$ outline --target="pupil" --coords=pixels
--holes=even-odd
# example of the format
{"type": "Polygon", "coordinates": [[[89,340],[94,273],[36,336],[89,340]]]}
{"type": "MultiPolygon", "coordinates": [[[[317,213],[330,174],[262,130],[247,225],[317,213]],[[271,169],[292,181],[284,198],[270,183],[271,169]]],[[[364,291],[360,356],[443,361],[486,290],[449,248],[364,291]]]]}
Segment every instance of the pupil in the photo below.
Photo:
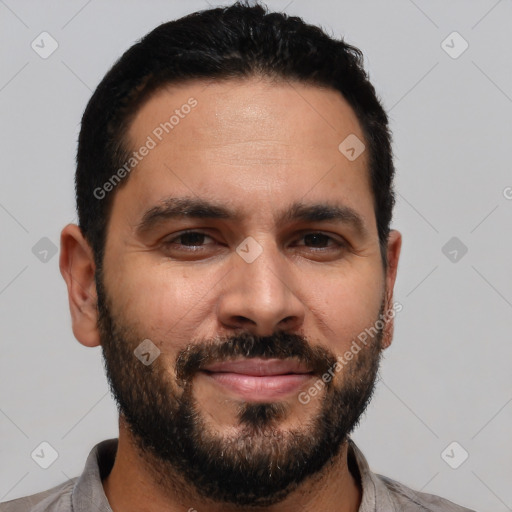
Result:
{"type": "Polygon", "coordinates": [[[200,233],[186,233],[182,235],[181,236],[183,244],[184,245],[201,245],[197,242],[203,241],[205,235],[204,235],[200,233]],[[188,244],[187,242],[188,239],[188,244]]]}
{"type": "Polygon", "coordinates": [[[313,243],[314,245],[316,240],[316,242],[320,241],[320,243],[324,246],[327,241],[327,235],[325,235],[317,233],[318,234],[310,234],[305,236],[305,240],[309,238],[309,240],[313,239],[313,243]],[[322,242],[323,240],[323,244],[322,242]]]}

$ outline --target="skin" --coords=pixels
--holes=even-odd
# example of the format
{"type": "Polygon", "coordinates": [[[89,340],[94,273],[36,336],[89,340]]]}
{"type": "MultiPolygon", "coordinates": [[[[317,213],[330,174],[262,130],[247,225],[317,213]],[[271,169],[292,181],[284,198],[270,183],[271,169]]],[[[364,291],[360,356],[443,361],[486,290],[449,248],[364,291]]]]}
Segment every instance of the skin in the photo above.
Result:
{"type": "MultiPolygon", "coordinates": [[[[388,267],[382,264],[367,165],[367,151],[351,163],[337,148],[350,133],[365,140],[353,110],[337,91],[299,84],[275,83],[255,78],[211,83],[192,82],[159,90],[140,109],[129,129],[128,139],[133,150],[142,146],[154,129],[192,96],[199,104],[136,166],[125,183],[115,191],[104,258],[104,284],[112,300],[113,314],[128,320],[147,338],[159,341],[161,356],[169,365],[169,376],[174,379],[172,364],[178,351],[193,339],[207,339],[245,329],[265,337],[282,328],[305,335],[316,345],[326,347],[339,357],[346,352],[354,338],[377,319],[383,297],[390,310],[401,244],[400,232],[392,230],[387,245],[388,267]],[[169,195],[205,198],[240,211],[241,220],[169,219],[141,235],[136,228],[144,212],[169,195]],[[294,221],[276,225],[273,215],[298,200],[342,204],[354,209],[364,222],[364,234],[347,223],[294,221]],[[208,235],[194,253],[176,244],[162,245],[188,228],[208,235]],[[250,235],[264,250],[253,263],[246,263],[235,250],[250,235]],[[328,243],[314,247],[303,235],[321,232],[333,238],[328,243]]],[[[173,497],[160,490],[138,454],[121,416],[118,453],[112,471],[102,484],[114,512],[208,510],[213,512],[243,509],[205,502],[189,488],[173,497]]],[[[60,268],[67,285],[74,335],[83,346],[99,346],[93,252],[77,226],[70,224],[62,230],[60,268]]],[[[346,444],[328,469],[305,483],[282,502],[265,509],[273,511],[358,511],[362,490],[347,467],[346,444]]],[[[194,394],[209,426],[220,433],[236,430],[234,397],[198,374],[194,383],[194,394]]],[[[296,393],[286,398],[290,412],[281,420],[280,429],[296,428],[316,415],[320,406],[321,392],[306,405],[299,404],[296,393]]],[[[392,342],[393,319],[384,326],[383,349],[392,342]]],[[[341,371],[334,379],[344,378],[341,371]]]]}

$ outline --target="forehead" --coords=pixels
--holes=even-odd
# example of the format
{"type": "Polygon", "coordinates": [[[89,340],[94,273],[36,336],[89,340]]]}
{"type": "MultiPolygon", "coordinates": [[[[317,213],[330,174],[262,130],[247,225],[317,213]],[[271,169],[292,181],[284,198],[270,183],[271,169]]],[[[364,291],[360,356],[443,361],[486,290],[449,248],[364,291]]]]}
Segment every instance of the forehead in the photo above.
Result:
{"type": "MultiPolygon", "coordinates": [[[[332,154],[347,135],[354,134],[363,139],[361,127],[353,110],[340,93],[333,89],[289,81],[253,77],[242,79],[199,81],[192,81],[164,86],[151,95],[139,109],[128,130],[128,140],[135,148],[149,134],[164,138],[163,144],[172,143],[177,148],[185,145],[206,144],[212,146],[223,144],[249,144],[235,153],[241,157],[246,156],[251,148],[258,153],[257,145],[266,146],[266,153],[273,154],[271,147],[273,142],[288,142],[290,149],[288,158],[300,147],[303,153],[309,149],[313,152],[326,151],[332,154]],[[168,130],[161,126],[166,123],[168,130]],[[303,146],[305,139],[309,144],[303,146]],[[190,135],[196,139],[191,141],[190,135]]],[[[279,148],[279,154],[283,153],[283,148],[279,148]]]]}
{"type": "MultiPolygon", "coordinates": [[[[207,197],[249,210],[275,204],[277,198],[288,203],[304,198],[323,199],[327,196],[340,197],[355,206],[359,200],[361,211],[361,194],[366,195],[367,203],[371,203],[371,193],[367,167],[367,150],[352,162],[338,147],[348,136],[364,141],[363,133],[354,111],[338,91],[300,83],[252,78],[206,82],[194,81],[177,85],[170,84],[151,95],[134,116],[127,133],[127,143],[132,152],[149,146],[130,174],[127,186],[117,191],[114,202],[131,201],[134,210],[155,206],[166,196],[173,195],[207,197]]],[[[372,214],[368,209],[359,213],[364,217],[372,214]]]]}

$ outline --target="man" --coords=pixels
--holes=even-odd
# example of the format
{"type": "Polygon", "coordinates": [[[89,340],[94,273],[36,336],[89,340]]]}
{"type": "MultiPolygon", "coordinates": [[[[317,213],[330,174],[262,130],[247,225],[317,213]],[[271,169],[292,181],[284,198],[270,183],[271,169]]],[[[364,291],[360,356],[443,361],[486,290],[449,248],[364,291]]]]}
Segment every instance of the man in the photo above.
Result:
{"type": "Polygon", "coordinates": [[[360,51],[295,18],[238,3],[230,7],[207,10],[158,27],[125,53],[99,84],[83,116],[77,159],[76,186],[79,226],[69,225],[62,230],[60,268],[67,283],[74,335],[84,346],[102,346],[107,375],[119,409],[119,439],[106,440],[92,449],[82,476],[42,493],[2,504],[3,511],[226,511],[242,510],[351,512],[388,511],[467,511],[442,498],[417,492],[373,472],[350,437],[373,393],[382,351],[392,343],[394,311],[393,292],[401,246],[401,233],[390,228],[394,198],[392,184],[394,171],[387,118],[364,71],[360,51]]]}

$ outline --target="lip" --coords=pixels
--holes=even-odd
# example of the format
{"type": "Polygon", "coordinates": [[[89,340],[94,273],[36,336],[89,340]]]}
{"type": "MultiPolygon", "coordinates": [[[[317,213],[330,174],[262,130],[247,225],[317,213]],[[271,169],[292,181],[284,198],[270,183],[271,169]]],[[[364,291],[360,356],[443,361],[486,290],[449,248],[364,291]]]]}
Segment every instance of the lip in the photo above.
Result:
{"type": "Polygon", "coordinates": [[[248,401],[271,401],[285,397],[296,391],[314,375],[304,364],[294,360],[253,358],[213,363],[203,368],[201,373],[224,389],[248,401]]]}
{"type": "Polygon", "coordinates": [[[202,369],[212,372],[225,372],[256,376],[262,376],[281,375],[293,373],[298,374],[310,373],[311,371],[307,366],[294,359],[282,359],[247,358],[230,361],[222,361],[207,365],[202,369]]]}

